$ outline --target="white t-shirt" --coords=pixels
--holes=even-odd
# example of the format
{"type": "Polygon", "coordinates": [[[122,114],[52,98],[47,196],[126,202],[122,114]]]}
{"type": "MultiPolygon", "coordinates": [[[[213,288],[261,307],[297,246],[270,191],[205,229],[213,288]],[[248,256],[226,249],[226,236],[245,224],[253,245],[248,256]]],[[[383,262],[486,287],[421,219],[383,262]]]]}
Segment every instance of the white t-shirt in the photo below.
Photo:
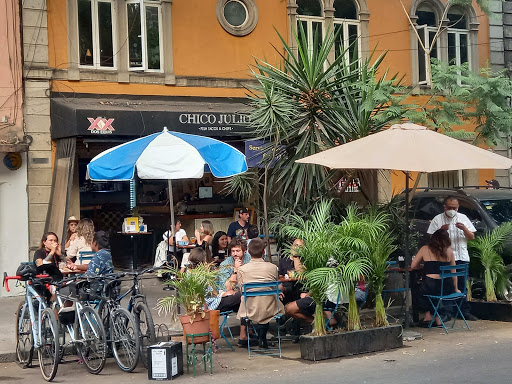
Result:
{"type": "MultiPolygon", "coordinates": [[[[181,230],[177,231],[175,235],[176,239],[177,242],[182,241],[182,238],[187,235],[184,229],[179,229],[181,230]]],[[[167,241],[170,236],[173,235],[169,232],[171,231],[168,231],[164,233],[163,236],[164,241],[167,241]]]]}
{"type": "Polygon", "coordinates": [[[463,223],[472,233],[476,232],[476,229],[467,216],[459,212],[452,218],[450,218],[443,213],[439,214],[433,218],[427,231],[428,234],[432,234],[446,224],[449,225],[448,231],[451,242],[451,247],[454,253],[455,259],[457,261],[464,261],[469,262],[470,260],[467,248],[467,240],[464,234],[463,230],[459,229],[455,226],[457,222],[463,223]]]}

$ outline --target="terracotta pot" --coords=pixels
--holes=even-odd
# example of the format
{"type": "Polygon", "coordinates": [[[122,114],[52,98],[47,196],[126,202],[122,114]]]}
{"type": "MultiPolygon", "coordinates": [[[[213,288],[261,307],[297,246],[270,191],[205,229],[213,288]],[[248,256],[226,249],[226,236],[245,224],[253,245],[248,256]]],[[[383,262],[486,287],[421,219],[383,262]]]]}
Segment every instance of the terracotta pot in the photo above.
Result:
{"type": "MultiPolygon", "coordinates": [[[[180,316],[180,320],[182,324],[184,332],[184,336],[191,334],[208,333],[210,328],[210,313],[211,312],[207,311],[204,318],[201,317],[201,315],[196,315],[193,323],[190,323],[190,316],[186,315],[180,316]]],[[[194,337],[194,343],[196,344],[210,341],[208,336],[203,336],[201,337],[194,337]]],[[[191,344],[192,340],[191,338],[187,337],[187,343],[191,344]]]]}

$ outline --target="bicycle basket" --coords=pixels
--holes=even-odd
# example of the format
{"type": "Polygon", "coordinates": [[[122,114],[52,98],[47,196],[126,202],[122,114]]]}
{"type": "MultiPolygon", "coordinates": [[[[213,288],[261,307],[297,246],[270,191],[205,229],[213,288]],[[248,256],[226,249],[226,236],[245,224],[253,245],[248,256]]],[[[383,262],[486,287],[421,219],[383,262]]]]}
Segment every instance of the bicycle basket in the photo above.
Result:
{"type": "Polygon", "coordinates": [[[31,262],[24,262],[22,263],[21,263],[16,272],[17,277],[18,276],[22,276],[20,280],[25,281],[36,276],[37,272],[37,270],[35,264],[31,262]]]}

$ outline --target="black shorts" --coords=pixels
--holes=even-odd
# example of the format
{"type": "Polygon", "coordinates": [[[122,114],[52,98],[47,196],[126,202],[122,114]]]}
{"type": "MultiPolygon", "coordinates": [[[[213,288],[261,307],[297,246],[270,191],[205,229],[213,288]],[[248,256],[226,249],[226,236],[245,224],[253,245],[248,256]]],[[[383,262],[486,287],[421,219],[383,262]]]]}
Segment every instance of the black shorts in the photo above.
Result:
{"type": "Polygon", "coordinates": [[[316,304],[311,297],[305,297],[296,301],[296,303],[298,307],[300,312],[304,315],[309,317],[313,317],[315,312],[316,306],[316,304]]]}
{"type": "Polygon", "coordinates": [[[232,295],[222,297],[220,302],[217,308],[220,312],[230,311],[237,312],[240,306],[241,300],[241,292],[237,292],[232,295]]]}

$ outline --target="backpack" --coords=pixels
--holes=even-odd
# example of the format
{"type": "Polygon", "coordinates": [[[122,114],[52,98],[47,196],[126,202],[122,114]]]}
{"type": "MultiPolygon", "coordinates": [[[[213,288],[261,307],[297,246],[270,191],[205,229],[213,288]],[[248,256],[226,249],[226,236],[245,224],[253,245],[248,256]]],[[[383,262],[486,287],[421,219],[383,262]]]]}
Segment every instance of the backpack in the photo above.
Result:
{"type": "Polygon", "coordinates": [[[26,281],[31,278],[35,277],[37,273],[36,265],[32,262],[22,262],[18,268],[16,272],[16,276],[21,276],[21,281],[26,281]]]}

